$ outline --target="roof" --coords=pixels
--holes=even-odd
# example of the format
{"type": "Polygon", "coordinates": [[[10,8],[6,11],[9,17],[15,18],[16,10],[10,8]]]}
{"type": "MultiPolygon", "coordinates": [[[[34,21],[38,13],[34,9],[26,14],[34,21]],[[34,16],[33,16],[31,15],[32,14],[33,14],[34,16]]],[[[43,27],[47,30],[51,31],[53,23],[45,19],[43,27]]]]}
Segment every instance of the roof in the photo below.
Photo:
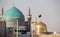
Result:
{"type": "Polygon", "coordinates": [[[9,9],[5,12],[4,11],[3,18],[5,21],[12,21],[12,19],[15,20],[13,19],[17,17],[20,18],[20,20],[24,20],[25,19],[23,14],[20,10],[15,7],[13,7],[9,9]]]}
{"type": "Polygon", "coordinates": [[[42,27],[47,27],[45,26],[47,25],[42,22],[41,22],[36,25],[40,25],[42,27]]]}

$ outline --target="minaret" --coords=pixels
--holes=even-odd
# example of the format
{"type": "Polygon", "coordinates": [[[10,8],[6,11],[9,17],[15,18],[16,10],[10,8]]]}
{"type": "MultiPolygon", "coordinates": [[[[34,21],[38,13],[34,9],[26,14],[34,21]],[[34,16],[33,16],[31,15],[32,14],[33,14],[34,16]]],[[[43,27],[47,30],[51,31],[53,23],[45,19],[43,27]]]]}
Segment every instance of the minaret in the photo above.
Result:
{"type": "Polygon", "coordinates": [[[0,11],[0,16],[2,16],[4,11],[3,10],[3,6],[0,11]]]}
{"type": "Polygon", "coordinates": [[[2,16],[4,11],[3,7],[2,6],[2,16]]]}
{"type": "Polygon", "coordinates": [[[31,18],[30,9],[29,7],[27,18],[28,25],[29,27],[28,28],[30,29],[28,29],[30,33],[30,37],[31,37],[32,33],[31,24],[31,18]]]}
{"type": "Polygon", "coordinates": [[[27,20],[29,23],[30,26],[31,24],[31,19],[30,8],[29,9],[27,17],[28,15],[27,20]]]}
{"type": "Polygon", "coordinates": [[[1,9],[0,17],[0,21],[2,21],[3,10],[3,6],[1,9]]]}

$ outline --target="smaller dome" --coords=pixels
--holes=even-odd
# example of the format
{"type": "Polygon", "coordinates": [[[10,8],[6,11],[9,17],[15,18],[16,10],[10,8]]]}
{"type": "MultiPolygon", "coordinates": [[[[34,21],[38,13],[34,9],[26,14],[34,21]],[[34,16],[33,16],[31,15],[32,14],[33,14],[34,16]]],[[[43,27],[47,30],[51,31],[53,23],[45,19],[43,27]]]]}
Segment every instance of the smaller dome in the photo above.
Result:
{"type": "Polygon", "coordinates": [[[47,27],[46,24],[45,24],[42,22],[39,23],[38,22],[36,26],[38,27],[39,25],[40,32],[46,32],[47,31],[47,27]]]}
{"type": "Polygon", "coordinates": [[[38,23],[35,25],[35,30],[36,34],[40,34],[42,32],[47,32],[47,28],[46,24],[45,24],[42,22],[38,23]]]}
{"type": "Polygon", "coordinates": [[[15,18],[17,17],[21,19],[19,20],[24,20],[25,19],[23,14],[20,10],[15,7],[13,7],[9,9],[5,12],[4,11],[3,18],[5,21],[12,21],[17,20],[15,18]]]}
{"type": "Polygon", "coordinates": [[[46,24],[45,24],[42,22],[41,22],[36,25],[39,25],[42,29],[43,27],[46,28],[46,24]]]}

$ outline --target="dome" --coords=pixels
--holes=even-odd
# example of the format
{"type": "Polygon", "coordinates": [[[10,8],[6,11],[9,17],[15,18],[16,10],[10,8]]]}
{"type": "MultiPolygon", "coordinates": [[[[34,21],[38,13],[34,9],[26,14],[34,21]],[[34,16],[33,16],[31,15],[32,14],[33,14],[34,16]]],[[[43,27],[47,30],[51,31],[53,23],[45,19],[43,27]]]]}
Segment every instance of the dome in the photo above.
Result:
{"type": "Polygon", "coordinates": [[[9,9],[5,12],[4,12],[3,16],[3,20],[8,21],[14,21],[16,18],[17,16],[20,20],[24,20],[25,19],[23,14],[20,10],[15,7],[13,7],[9,9]]]}
{"type": "Polygon", "coordinates": [[[46,32],[47,31],[47,27],[46,24],[45,24],[42,22],[39,23],[38,22],[36,26],[39,27],[40,30],[38,31],[42,32],[46,32]]]}
{"type": "Polygon", "coordinates": [[[40,34],[40,32],[47,32],[47,28],[46,24],[45,24],[42,22],[38,23],[35,25],[35,28],[36,34],[40,34]]]}
{"type": "Polygon", "coordinates": [[[42,22],[41,22],[36,25],[38,25],[42,28],[46,28],[46,24],[45,24],[42,22]]]}

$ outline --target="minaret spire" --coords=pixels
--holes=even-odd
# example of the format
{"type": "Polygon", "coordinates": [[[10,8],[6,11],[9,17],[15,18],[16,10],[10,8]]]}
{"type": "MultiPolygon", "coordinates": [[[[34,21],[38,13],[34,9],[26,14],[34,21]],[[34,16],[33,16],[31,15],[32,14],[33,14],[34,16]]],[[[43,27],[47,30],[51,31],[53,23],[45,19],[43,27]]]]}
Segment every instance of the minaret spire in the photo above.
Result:
{"type": "Polygon", "coordinates": [[[31,23],[31,19],[30,8],[28,10],[27,20],[29,23],[30,24],[31,23]]]}
{"type": "Polygon", "coordinates": [[[30,11],[30,7],[29,10],[29,16],[31,16],[30,11]]]}
{"type": "Polygon", "coordinates": [[[0,15],[2,16],[4,12],[4,10],[2,6],[1,9],[1,14],[0,15]]]}
{"type": "Polygon", "coordinates": [[[30,8],[28,9],[27,20],[29,22],[31,22],[31,17],[30,8]]]}
{"type": "Polygon", "coordinates": [[[2,9],[2,16],[4,12],[3,6],[2,9]]]}
{"type": "Polygon", "coordinates": [[[31,16],[30,9],[29,7],[28,12],[28,16],[31,16]]]}
{"type": "Polygon", "coordinates": [[[1,12],[2,10],[1,16],[2,16],[4,12],[3,1],[2,1],[1,12]]]}
{"type": "Polygon", "coordinates": [[[2,16],[4,11],[2,6],[1,10],[0,19],[1,22],[2,20],[2,16]]]}

